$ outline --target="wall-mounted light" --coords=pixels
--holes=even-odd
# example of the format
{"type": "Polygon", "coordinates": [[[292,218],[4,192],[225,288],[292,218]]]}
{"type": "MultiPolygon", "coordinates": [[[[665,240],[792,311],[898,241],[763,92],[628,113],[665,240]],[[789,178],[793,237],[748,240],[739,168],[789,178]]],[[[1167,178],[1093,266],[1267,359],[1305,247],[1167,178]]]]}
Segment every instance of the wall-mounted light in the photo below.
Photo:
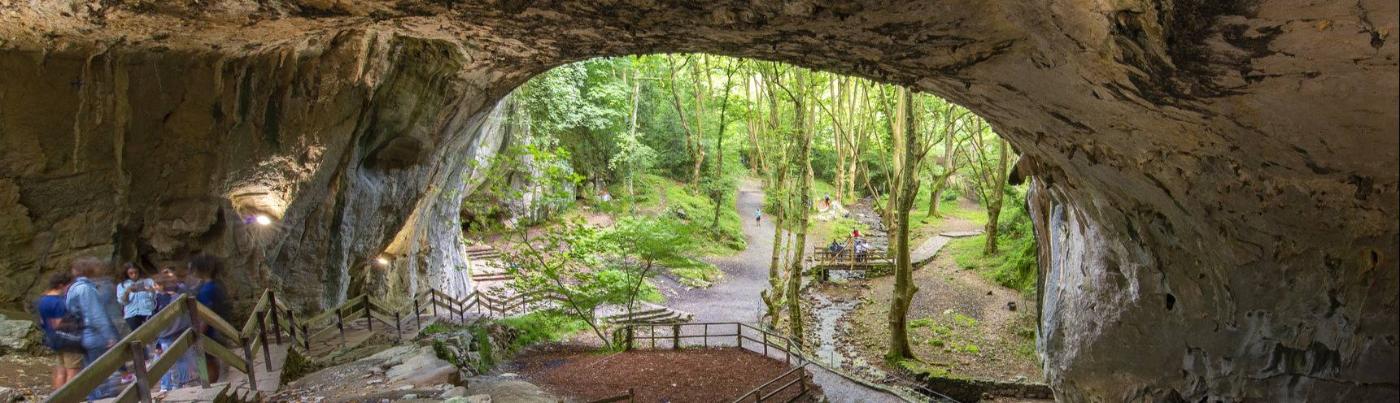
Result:
{"type": "Polygon", "coordinates": [[[260,226],[268,226],[273,223],[273,219],[269,216],[265,214],[258,214],[253,217],[253,222],[260,226]]]}
{"type": "Polygon", "coordinates": [[[387,267],[391,263],[390,259],[382,255],[375,258],[374,261],[378,266],[383,267],[387,267]]]}

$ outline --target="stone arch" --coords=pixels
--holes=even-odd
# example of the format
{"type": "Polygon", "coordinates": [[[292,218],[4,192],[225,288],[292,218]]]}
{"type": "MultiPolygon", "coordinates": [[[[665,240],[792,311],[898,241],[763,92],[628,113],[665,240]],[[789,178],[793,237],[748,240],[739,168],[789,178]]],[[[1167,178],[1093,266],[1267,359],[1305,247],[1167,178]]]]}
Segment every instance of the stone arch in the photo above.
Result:
{"type": "MultiPolygon", "coordinates": [[[[1283,1],[1225,2],[1174,1],[912,2],[794,0],[694,3],[639,0],[430,2],[216,1],[195,4],[161,1],[122,6],[74,0],[36,5],[0,5],[15,23],[0,28],[0,142],[0,217],[4,265],[29,278],[81,254],[117,255],[113,228],[140,235],[156,260],[212,251],[254,267],[233,225],[239,219],[228,196],[255,185],[285,204],[284,231],[272,235],[268,285],[291,289],[305,307],[343,300],[350,267],[395,245],[412,252],[394,263],[404,283],[435,282],[456,263],[451,202],[472,189],[462,160],[492,153],[500,138],[480,134],[494,102],[531,76],[556,65],[589,57],[660,52],[707,52],[780,61],[901,84],[949,98],[987,117],[1036,166],[1032,205],[1042,246],[1042,350],[1047,374],[1060,397],[1072,400],[1392,399],[1396,397],[1400,231],[1397,222],[1397,77],[1396,3],[1294,5],[1283,1]]],[[[5,289],[6,302],[20,299],[31,289],[5,289]]]]}

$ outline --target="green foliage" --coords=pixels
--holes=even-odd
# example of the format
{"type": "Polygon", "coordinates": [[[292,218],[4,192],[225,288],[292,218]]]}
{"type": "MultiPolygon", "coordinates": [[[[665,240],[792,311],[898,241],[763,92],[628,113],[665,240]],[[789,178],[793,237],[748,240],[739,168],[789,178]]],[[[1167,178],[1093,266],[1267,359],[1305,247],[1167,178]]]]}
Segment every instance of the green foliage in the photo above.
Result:
{"type": "Polygon", "coordinates": [[[519,334],[512,345],[516,346],[526,346],[543,342],[560,341],[573,334],[589,328],[588,324],[574,315],[554,310],[543,310],[524,315],[504,318],[499,321],[502,325],[518,330],[519,334]]]}
{"type": "Polygon", "coordinates": [[[654,175],[643,175],[638,177],[638,193],[635,201],[637,211],[641,213],[667,217],[680,224],[672,229],[684,238],[695,242],[696,254],[709,255],[725,255],[744,250],[748,245],[742,229],[742,223],[739,213],[732,205],[734,198],[731,193],[725,196],[726,203],[720,210],[720,220],[717,228],[711,226],[715,206],[711,198],[694,192],[686,186],[669,179],[654,175]]]}

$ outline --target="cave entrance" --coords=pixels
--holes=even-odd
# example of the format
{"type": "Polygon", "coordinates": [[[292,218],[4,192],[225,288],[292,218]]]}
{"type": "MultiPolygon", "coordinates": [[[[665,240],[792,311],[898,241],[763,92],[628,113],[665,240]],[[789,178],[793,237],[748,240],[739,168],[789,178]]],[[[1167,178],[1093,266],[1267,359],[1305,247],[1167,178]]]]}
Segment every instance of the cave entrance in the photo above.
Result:
{"type": "MultiPolygon", "coordinates": [[[[1019,155],[981,116],[937,96],[857,77],[814,71],[776,62],[702,54],[661,54],[585,60],[556,67],[532,78],[503,99],[480,130],[502,144],[487,164],[473,166],[460,214],[475,289],[505,295],[550,292],[582,296],[614,315],[631,314],[614,304],[630,304],[638,311],[664,310],[654,320],[700,317],[711,321],[779,324],[784,306],[759,295],[779,291],[795,261],[805,281],[833,280],[798,296],[817,310],[803,314],[806,326],[819,328],[811,342],[823,350],[858,350],[863,362],[881,362],[882,348],[859,349],[834,335],[864,328],[877,340],[889,339],[888,312],[891,307],[900,191],[913,193],[907,209],[911,261],[922,269],[911,281],[919,289],[963,291],[914,294],[913,303],[923,308],[907,314],[911,360],[904,366],[931,371],[928,361],[979,360],[978,368],[943,375],[997,379],[1042,379],[1034,344],[1037,316],[1037,249],[1026,199],[1028,184],[1012,178],[1019,155]],[[521,244],[559,241],[600,255],[580,262],[551,262],[521,244]],[[557,263],[572,269],[533,273],[557,263]],[[857,307],[852,301],[869,298],[871,306],[857,307]],[[912,162],[901,163],[906,147],[912,162]]],[[[580,319],[597,321],[588,308],[580,319]]]]}

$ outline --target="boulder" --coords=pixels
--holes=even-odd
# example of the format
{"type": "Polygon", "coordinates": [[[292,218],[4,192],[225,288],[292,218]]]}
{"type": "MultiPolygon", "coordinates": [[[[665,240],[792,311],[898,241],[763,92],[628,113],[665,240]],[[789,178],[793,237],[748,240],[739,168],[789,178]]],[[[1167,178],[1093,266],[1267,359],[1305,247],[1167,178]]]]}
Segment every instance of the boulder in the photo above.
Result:
{"type": "Polygon", "coordinates": [[[22,319],[11,319],[0,313],[0,354],[15,352],[36,352],[42,349],[42,332],[33,321],[22,319]]]}

